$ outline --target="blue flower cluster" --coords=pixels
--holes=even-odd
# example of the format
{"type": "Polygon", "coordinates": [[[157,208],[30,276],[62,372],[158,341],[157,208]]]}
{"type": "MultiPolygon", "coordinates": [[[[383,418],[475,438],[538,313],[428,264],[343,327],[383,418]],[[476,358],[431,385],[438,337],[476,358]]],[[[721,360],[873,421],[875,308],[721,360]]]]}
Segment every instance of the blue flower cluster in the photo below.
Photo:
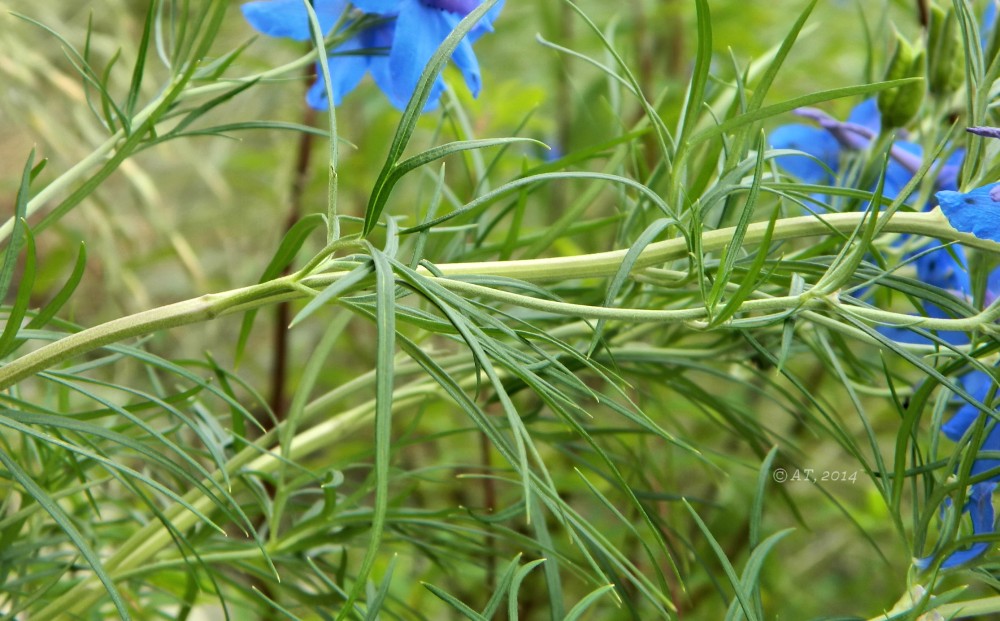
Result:
{"type": "MultiPolygon", "coordinates": [[[[880,118],[875,100],[868,100],[855,107],[846,121],[839,121],[818,110],[800,109],[797,114],[813,121],[817,125],[791,124],[776,128],[769,137],[772,148],[801,151],[803,155],[789,154],[776,157],[776,163],[787,173],[813,185],[829,185],[846,182],[849,175],[842,167],[849,152],[865,149],[880,131],[880,118]]],[[[1000,182],[965,193],[957,191],[958,174],[965,155],[963,149],[955,149],[947,159],[930,166],[935,175],[936,197],[945,216],[956,229],[1000,242],[1000,182]]],[[[910,256],[920,281],[947,291],[962,299],[971,300],[972,290],[964,249],[959,245],[942,246],[940,242],[933,241],[910,256]]],[[[883,185],[883,196],[891,200],[896,198],[922,164],[922,151],[919,145],[901,139],[892,145],[883,185]]],[[[980,451],[1000,451],[1000,426],[970,403],[964,403],[942,427],[942,434],[957,443],[970,436],[978,425],[985,424],[986,436],[980,451]]],[[[974,536],[995,532],[995,513],[992,500],[1000,475],[994,475],[987,480],[972,484],[961,512],[969,514],[974,536]]],[[[958,379],[966,392],[981,402],[987,402],[994,391],[994,376],[976,369],[958,379]]],[[[979,542],[966,549],[952,553],[940,563],[943,568],[955,567],[975,559],[989,548],[989,543],[979,542]]],[[[908,329],[881,327],[880,332],[890,338],[905,343],[930,343],[929,339],[908,329]]],[[[986,303],[992,303],[1000,294],[1000,268],[988,277],[986,303]]],[[[971,473],[974,477],[1000,466],[999,459],[978,458],[974,461],[971,473]]],[[[965,332],[938,332],[937,337],[952,345],[968,344],[969,338],[965,332]]],[[[950,316],[934,304],[923,303],[926,316],[944,318],[950,316]]],[[[815,195],[816,210],[824,210],[827,196],[815,195]]],[[[973,128],[976,133],[1000,136],[1000,130],[973,128]]],[[[934,559],[930,557],[916,561],[919,568],[928,568],[934,559]]]]}
{"type": "MultiPolygon", "coordinates": [[[[775,160],[783,170],[805,182],[817,185],[829,185],[840,182],[849,183],[848,172],[842,169],[849,153],[865,149],[880,131],[881,121],[875,99],[868,99],[854,108],[846,121],[839,121],[816,109],[804,108],[795,111],[798,115],[813,121],[820,127],[801,124],[790,124],[776,128],[769,137],[772,148],[801,151],[804,155],[792,154],[779,156],[775,160]]],[[[964,250],[955,244],[944,248],[938,241],[932,241],[906,257],[914,264],[920,281],[947,291],[962,299],[971,300],[972,292],[964,250]]],[[[883,198],[894,201],[922,165],[922,150],[919,144],[899,139],[891,146],[882,189],[883,198]]],[[[932,171],[936,171],[935,184],[940,191],[956,190],[958,173],[965,154],[963,149],[955,149],[947,159],[932,166],[932,171]]],[[[908,329],[882,328],[881,332],[897,341],[909,343],[929,343],[928,339],[908,329]]],[[[961,332],[938,332],[937,337],[951,344],[967,344],[968,336],[961,332]]],[[[934,304],[924,303],[924,311],[927,317],[944,318],[951,316],[934,304]]],[[[829,199],[823,195],[815,195],[816,210],[823,211],[829,199]]],[[[1000,270],[993,277],[1000,292],[1000,270]]]]}
{"type": "MultiPolygon", "coordinates": [[[[352,91],[368,72],[397,109],[404,109],[413,93],[424,69],[433,54],[460,21],[481,4],[483,0],[352,0],[315,0],[313,6],[323,33],[328,35],[349,5],[362,12],[383,18],[362,29],[330,53],[328,61],[334,105],[339,105],[345,95],[352,91]]],[[[308,15],[303,0],[262,0],[241,5],[244,16],[255,29],[266,35],[304,41],[311,38],[308,15]]],[[[495,5],[458,45],[452,57],[472,95],[477,96],[481,87],[480,68],[471,45],[482,35],[493,30],[493,24],[503,5],[502,1],[495,5]]],[[[321,77],[307,93],[307,103],[315,109],[325,109],[329,106],[326,87],[321,77]]],[[[435,108],[444,89],[444,84],[439,75],[424,111],[435,108]]]]}
{"type": "MultiPolygon", "coordinates": [[[[953,188],[936,192],[936,198],[944,215],[956,230],[972,234],[979,238],[1000,242],[1000,183],[994,183],[962,193],[953,188]]],[[[971,514],[974,535],[980,535],[995,532],[995,514],[991,496],[1000,479],[1000,475],[994,475],[987,480],[972,485],[963,511],[971,514]]],[[[983,419],[984,414],[970,404],[965,404],[942,427],[942,432],[953,441],[960,441],[983,419]]],[[[993,392],[994,377],[980,371],[973,371],[962,378],[963,388],[979,401],[985,402],[993,392]]],[[[942,567],[953,567],[973,559],[986,551],[990,544],[980,541],[968,549],[953,553],[942,563],[942,567]]],[[[987,433],[981,447],[981,451],[1000,452],[1000,424],[986,419],[987,433]]],[[[971,474],[976,475],[1000,467],[1000,459],[979,458],[974,461],[971,474]]],[[[985,301],[990,305],[1000,294],[999,269],[990,274],[985,301]]],[[[969,128],[971,132],[991,137],[1000,137],[1000,131],[995,128],[969,128]]],[[[917,563],[926,566],[927,560],[923,559],[917,563]]]]}

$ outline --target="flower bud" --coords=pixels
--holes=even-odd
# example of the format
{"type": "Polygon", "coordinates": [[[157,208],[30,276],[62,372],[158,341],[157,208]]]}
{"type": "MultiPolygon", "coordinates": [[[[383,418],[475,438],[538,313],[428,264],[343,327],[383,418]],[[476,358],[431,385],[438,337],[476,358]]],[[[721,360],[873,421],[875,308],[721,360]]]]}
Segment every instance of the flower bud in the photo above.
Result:
{"type": "MultiPolygon", "coordinates": [[[[925,88],[923,82],[914,82],[893,89],[881,91],[878,96],[878,106],[882,119],[883,129],[890,129],[904,126],[916,115],[921,106],[925,88]]],[[[888,66],[885,76],[886,81],[923,76],[924,70],[923,50],[917,50],[901,35],[897,32],[895,50],[888,66]]]]}
{"type": "Polygon", "coordinates": [[[927,40],[928,68],[928,89],[932,96],[945,97],[950,96],[962,83],[964,75],[964,56],[954,11],[950,9],[946,10],[934,5],[931,9],[927,40]]]}

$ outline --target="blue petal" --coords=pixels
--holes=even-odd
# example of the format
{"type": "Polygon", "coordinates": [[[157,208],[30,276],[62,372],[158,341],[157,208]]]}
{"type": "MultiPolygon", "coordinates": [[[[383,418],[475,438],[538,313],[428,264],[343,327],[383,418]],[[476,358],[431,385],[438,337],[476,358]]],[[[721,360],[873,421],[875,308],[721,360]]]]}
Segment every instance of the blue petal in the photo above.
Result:
{"type": "MultiPolygon", "coordinates": [[[[338,47],[328,58],[328,66],[332,83],[332,92],[335,106],[339,106],[345,96],[355,88],[362,79],[368,68],[371,57],[354,53],[362,49],[367,49],[371,47],[363,40],[362,35],[354,37],[338,47]]],[[[323,81],[321,67],[317,64],[317,73],[320,77],[307,92],[307,103],[315,109],[324,110],[328,108],[329,103],[323,81]]]]}
{"type": "MultiPolygon", "coordinates": [[[[822,162],[834,172],[838,170],[841,147],[836,139],[824,130],[800,124],[790,124],[777,127],[768,138],[773,149],[794,149],[810,155],[822,162]]],[[[805,182],[815,184],[828,184],[833,180],[830,172],[814,159],[805,156],[793,155],[783,155],[775,159],[776,163],[786,171],[805,182]]]]}
{"type": "MultiPolygon", "coordinates": [[[[958,178],[964,159],[966,153],[964,148],[958,148],[953,151],[939,171],[936,183],[938,188],[941,190],[958,191],[957,185],[958,178]]],[[[930,203],[926,208],[931,208],[930,203]]]]}
{"type": "MultiPolygon", "coordinates": [[[[967,503],[963,510],[969,512],[972,522],[974,535],[982,535],[994,532],[995,513],[992,501],[992,493],[996,485],[993,481],[974,484],[967,503]]],[[[977,542],[967,549],[952,553],[940,566],[944,569],[955,567],[970,561],[981,555],[989,549],[991,542],[977,542]]]]}
{"type": "Polygon", "coordinates": [[[403,4],[403,0],[353,0],[351,4],[365,12],[383,15],[394,15],[398,13],[401,4],[403,4]]]}
{"type": "MultiPolygon", "coordinates": [[[[369,60],[369,69],[375,82],[387,97],[392,105],[398,109],[404,110],[412,93],[399,93],[397,81],[393,78],[390,68],[390,55],[383,54],[371,56],[369,60]]],[[[390,21],[366,31],[365,38],[368,48],[388,48],[392,46],[394,41],[395,21],[390,21]]],[[[443,81],[439,77],[435,83],[423,112],[427,112],[437,107],[439,98],[444,88],[443,81]]]]}
{"type": "MultiPolygon", "coordinates": [[[[403,107],[413,94],[425,67],[433,54],[451,31],[448,22],[444,17],[446,13],[423,5],[419,0],[403,0],[397,20],[394,41],[389,57],[389,70],[393,84],[389,99],[398,107],[403,107]]],[[[428,105],[436,105],[442,88],[436,84],[428,105]]]]}
{"type": "Polygon", "coordinates": [[[493,24],[496,20],[504,4],[504,0],[502,0],[489,10],[483,18],[473,27],[468,36],[469,42],[474,42],[479,39],[482,35],[493,31],[493,24]]]}
{"type": "Polygon", "coordinates": [[[989,0],[986,7],[983,17],[980,30],[980,37],[982,41],[982,45],[985,52],[997,22],[997,5],[995,0],[989,0]]]}
{"type": "Polygon", "coordinates": [[[352,4],[366,13],[376,13],[380,15],[396,15],[399,11],[399,6],[403,4],[403,0],[353,0],[352,4]]]}
{"type": "Polygon", "coordinates": [[[995,516],[992,500],[992,495],[997,485],[997,482],[981,482],[973,485],[966,508],[970,513],[973,522],[974,532],[980,534],[992,532],[994,528],[995,516]]]}
{"type": "MultiPolygon", "coordinates": [[[[964,564],[975,559],[985,553],[989,547],[989,543],[985,542],[977,542],[965,550],[957,551],[948,556],[946,560],[941,565],[941,569],[950,569],[964,564]]],[[[930,564],[928,562],[923,568],[930,564]]]]}
{"type": "MultiPolygon", "coordinates": [[[[988,433],[983,443],[979,448],[980,451],[987,451],[991,452],[1000,451],[1000,424],[994,424],[988,433]]],[[[1000,459],[992,458],[979,458],[974,461],[971,473],[973,475],[978,475],[1000,467],[1000,459]]],[[[1000,473],[989,478],[990,482],[1000,480],[1000,473]]]]}
{"type": "Polygon", "coordinates": [[[918,279],[922,282],[943,289],[959,293],[967,296],[971,294],[971,284],[968,273],[967,262],[964,251],[960,246],[953,245],[946,247],[939,241],[934,240],[924,249],[920,251],[920,255],[914,262],[916,267],[918,279]]]}
{"type": "Polygon", "coordinates": [[[991,272],[988,278],[986,290],[984,298],[984,305],[988,306],[994,302],[1000,295],[1000,266],[991,272]]]}
{"type": "Polygon", "coordinates": [[[950,191],[941,191],[935,194],[945,216],[956,230],[972,234],[981,239],[1000,241],[1000,191],[1000,183],[994,183],[965,193],[950,191]]]}
{"type": "MultiPolygon", "coordinates": [[[[980,415],[980,410],[969,403],[963,402],[963,404],[947,422],[942,425],[942,433],[953,441],[959,441],[966,434],[968,430],[978,419],[980,415]]],[[[960,382],[965,391],[972,397],[981,402],[985,400],[993,383],[992,377],[983,371],[975,370],[965,374],[960,378],[960,382]]]]}
{"type": "Polygon", "coordinates": [[[881,128],[881,121],[876,98],[871,98],[865,100],[853,108],[848,117],[847,122],[863,126],[871,130],[877,134],[881,128]]]}
{"type": "MultiPolygon", "coordinates": [[[[883,196],[888,199],[893,200],[898,196],[906,185],[912,180],[914,173],[908,168],[895,159],[890,158],[887,165],[883,190],[883,196]]],[[[913,143],[902,141],[896,141],[894,146],[907,153],[917,156],[918,158],[922,156],[922,150],[920,146],[913,143]]]]}
{"type": "Polygon", "coordinates": [[[957,148],[950,154],[946,161],[946,165],[957,166],[961,166],[964,160],[967,151],[963,148],[957,148]]]}
{"type": "MultiPolygon", "coordinates": [[[[992,494],[997,484],[993,482],[981,482],[971,486],[971,490],[966,504],[963,508],[963,513],[969,512],[972,523],[974,535],[982,535],[994,533],[995,514],[992,502],[992,494]]],[[[965,550],[956,551],[947,557],[941,564],[941,569],[947,569],[959,566],[976,558],[988,550],[991,544],[990,542],[977,542],[965,550]]],[[[916,565],[921,569],[927,569],[932,563],[934,557],[925,557],[916,561],[916,565]]]]}
{"type": "MultiPolygon", "coordinates": [[[[327,94],[324,81],[321,75],[312,85],[307,92],[306,97],[307,104],[312,108],[316,110],[327,110],[329,106],[329,102],[327,98],[327,94]]],[[[320,72],[319,67],[316,72],[320,72]]]]}
{"type": "MultiPolygon", "coordinates": [[[[940,169],[937,180],[937,187],[942,190],[951,191],[958,191],[957,183],[959,174],[961,169],[960,165],[956,166],[947,164],[940,169]]],[[[924,209],[928,209],[933,206],[929,203],[924,209]]]]}
{"type": "MultiPolygon", "coordinates": [[[[240,8],[244,16],[253,28],[268,36],[289,38],[301,41],[309,40],[311,36],[307,11],[302,0],[263,0],[244,4],[240,8]]],[[[323,34],[328,33],[347,6],[346,0],[317,0],[313,5],[323,34]]]]}
{"type": "MultiPolygon", "coordinates": [[[[466,84],[473,97],[477,97],[481,87],[481,76],[477,57],[475,56],[469,36],[465,36],[459,43],[452,55],[452,59],[463,75],[466,84]]],[[[457,14],[445,12],[443,16],[452,31],[458,24],[460,19],[457,14]]]]}
{"type": "Polygon", "coordinates": [[[941,428],[942,433],[951,440],[956,442],[960,440],[979,417],[979,410],[971,405],[966,403],[955,412],[950,419],[943,424],[941,428]]]}

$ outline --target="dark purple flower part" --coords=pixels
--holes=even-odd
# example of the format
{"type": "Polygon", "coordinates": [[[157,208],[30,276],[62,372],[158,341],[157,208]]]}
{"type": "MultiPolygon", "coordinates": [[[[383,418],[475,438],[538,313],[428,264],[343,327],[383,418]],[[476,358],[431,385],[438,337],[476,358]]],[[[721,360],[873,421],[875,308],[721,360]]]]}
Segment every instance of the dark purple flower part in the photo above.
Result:
{"type": "MultiPolygon", "coordinates": [[[[769,141],[774,149],[795,149],[811,156],[782,155],[775,161],[789,173],[808,183],[817,184],[829,184],[834,181],[829,172],[839,173],[840,161],[844,152],[864,150],[878,134],[882,125],[875,99],[869,99],[854,107],[846,121],[841,121],[818,109],[808,107],[797,109],[795,114],[814,122],[819,128],[796,124],[780,126],[772,132],[769,141]]],[[[882,197],[892,200],[896,198],[922,165],[922,150],[918,144],[898,140],[889,148],[890,159],[886,171],[882,197]]],[[[958,150],[942,165],[938,179],[939,189],[951,189],[957,174],[957,170],[964,156],[964,151],[958,150]]]]}
{"type": "Polygon", "coordinates": [[[985,126],[974,126],[966,128],[967,132],[985,137],[994,138],[1000,138],[1000,128],[985,126]]]}

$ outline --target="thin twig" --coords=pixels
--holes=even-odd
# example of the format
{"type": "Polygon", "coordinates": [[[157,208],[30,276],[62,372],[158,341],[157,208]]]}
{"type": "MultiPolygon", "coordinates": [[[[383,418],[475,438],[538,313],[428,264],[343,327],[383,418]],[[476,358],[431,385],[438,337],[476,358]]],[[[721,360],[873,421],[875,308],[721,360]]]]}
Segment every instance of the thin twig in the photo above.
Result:
{"type": "Polygon", "coordinates": [[[916,0],[919,22],[924,29],[928,28],[930,19],[929,18],[929,9],[927,0],[916,0]]]}

